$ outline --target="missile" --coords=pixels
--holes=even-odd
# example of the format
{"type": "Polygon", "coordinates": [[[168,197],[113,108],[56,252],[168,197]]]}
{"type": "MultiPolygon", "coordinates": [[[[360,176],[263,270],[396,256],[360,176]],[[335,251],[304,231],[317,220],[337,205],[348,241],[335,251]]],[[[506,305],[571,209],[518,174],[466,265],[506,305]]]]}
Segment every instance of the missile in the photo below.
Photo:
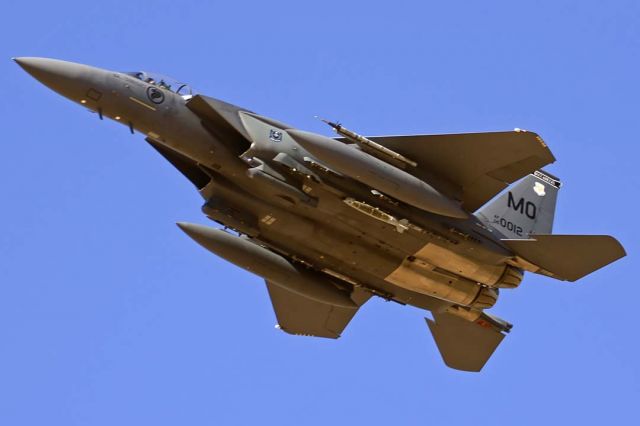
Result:
{"type": "Polygon", "coordinates": [[[179,222],[177,226],[191,238],[206,249],[226,260],[240,267],[261,277],[270,282],[296,294],[319,302],[341,307],[357,309],[357,305],[352,301],[348,292],[337,286],[326,275],[292,263],[280,255],[275,253],[243,236],[236,236],[222,230],[195,224],[179,222]]]}
{"type": "Polygon", "coordinates": [[[329,121],[325,119],[319,119],[323,122],[327,124],[335,130],[338,134],[351,141],[359,145],[373,150],[389,158],[413,167],[417,167],[417,163],[414,161],[363,136],[346,128],[340,124],[329,121]]]}
{"type": "Polygon", "coordinates": [[[430,185],[414,176],[387,163],[354,147],[324,136],[300,130],[288,129],[287,133],[301,146],[317,159],[333,169],[397,199],[420,209],[441,215],[455,218],[466,219],[469,215],[460,205],[442,194],[430,185]]]}

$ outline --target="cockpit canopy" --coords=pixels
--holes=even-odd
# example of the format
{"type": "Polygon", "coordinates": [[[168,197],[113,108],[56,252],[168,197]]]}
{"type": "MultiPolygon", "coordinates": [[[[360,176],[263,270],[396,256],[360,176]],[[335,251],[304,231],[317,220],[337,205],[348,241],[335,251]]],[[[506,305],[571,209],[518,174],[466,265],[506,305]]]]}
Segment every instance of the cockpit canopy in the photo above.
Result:
{"type": "Polygon", "coordinates": [[[131,76],[147,83],[152,84],[163,89],[171,91],[183,97],[191,97],[194,93],[194,91],[188,84],[180,82],[177,80],[160,74],[141,71],[137,71],[135,72],[125,72],[124,74],[131,76]]]}

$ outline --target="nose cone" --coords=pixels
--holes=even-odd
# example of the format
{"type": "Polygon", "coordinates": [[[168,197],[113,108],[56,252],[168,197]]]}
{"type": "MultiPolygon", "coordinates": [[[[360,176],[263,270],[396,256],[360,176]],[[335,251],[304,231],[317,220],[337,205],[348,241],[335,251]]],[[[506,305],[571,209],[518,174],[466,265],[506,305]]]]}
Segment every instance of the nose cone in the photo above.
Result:
{"type": "Polygon", "coordinates": [[[78,100],[87,89],[86,81],[92,77],[91,72],[100,70],[81,64],[53,59],[32,57],[20,57],[18,58],[13,58],[15,62],[36,79],[51,89],[66,97],[78,100]]]}

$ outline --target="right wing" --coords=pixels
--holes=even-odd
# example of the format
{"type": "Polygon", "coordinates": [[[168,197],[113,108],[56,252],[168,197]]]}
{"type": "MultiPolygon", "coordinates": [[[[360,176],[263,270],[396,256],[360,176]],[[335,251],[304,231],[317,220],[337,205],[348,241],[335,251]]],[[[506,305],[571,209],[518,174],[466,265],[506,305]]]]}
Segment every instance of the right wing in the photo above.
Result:
{"type": "Polygon", "coordinates": [[[448,196],[462,201],[466,211],[474,211],[491,199],[510,184],[556,160],[544,142],[535,132],[521,131],[500,132],[430,135],[384,136],[370,137],[370,139],[416,162],[418,167],[405,169],[410,173],[430,184],[448,196]]]}
{"type": "Polygon", "coordinates": [[[278,323],[279,328],[290,334],[322,337],[338,339],[363,302],[348,308],[320,302],[289,291],[273,283],[266,281],[267,287],[278,323]]]}

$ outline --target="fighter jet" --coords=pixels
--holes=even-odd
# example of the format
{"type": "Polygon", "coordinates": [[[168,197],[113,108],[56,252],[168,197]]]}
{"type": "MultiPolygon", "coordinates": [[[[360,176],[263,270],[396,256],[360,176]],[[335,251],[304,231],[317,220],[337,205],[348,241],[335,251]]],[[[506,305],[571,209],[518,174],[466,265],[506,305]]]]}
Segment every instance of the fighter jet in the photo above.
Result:
{"type": "Polygon", "coordinates": [[[335,138],[308,132],[237,106],[194,92],[188,85],[146,72],[118,72],[52,59],[22,57],[13,59],[27,72],[54,91],[92,111],[146,135],[145,141],[190,181],[204,198],[202,212],[219,226],[215,227],[179,222],[178,227],[205,249],[265,279],[280,330],[296,335],[338,338],[361,306],[373,296],[431,311],[431,318],[425,318],[445,364],[455,369],[479,372],[513,325],[487,312],[497,302],[500,292],[518,287],[526,271],[559,280],[575,281],[626,255],[617,239],[603,235],[565,235],[551,234],[560,179],[541,169],[556,160],[539,134],[523,130],[483,133],[365,137],[332,121],[325,121],[337,134],[335,138]]]}

